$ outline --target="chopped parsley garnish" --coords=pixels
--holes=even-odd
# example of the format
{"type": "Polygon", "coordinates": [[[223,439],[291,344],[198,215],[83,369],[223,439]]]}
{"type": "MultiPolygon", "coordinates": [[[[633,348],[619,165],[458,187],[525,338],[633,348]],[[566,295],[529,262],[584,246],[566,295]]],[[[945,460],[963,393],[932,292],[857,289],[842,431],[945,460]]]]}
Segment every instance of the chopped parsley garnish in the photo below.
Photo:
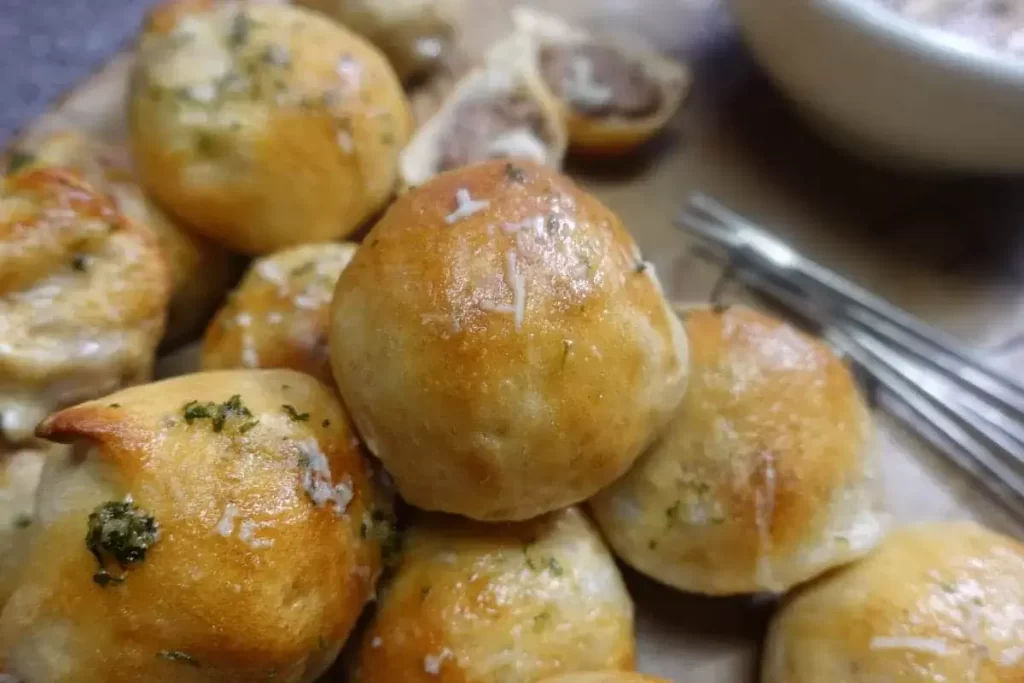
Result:
{"type": "Polygon", "coordinates": [[[93,578],[96,583],[104,587],[124,581],[129,566],[144,561],[148,549],[159,540],[159,526],[154,517],[135,506],[129,496],[123,501],[111,501],[100,505],[89,515],[86,546],[96,559],[99,567],[93,578]],[[111,562],[115,562],[122,571],[122,576],[111,576],[106,567],[111,562]]]}
{"type": "Polygon", "coordinates": [[[322,422],[322,427],[326,428],[329,427],[331,423],[329,419],[324,419],[322,422]]]}
{"type": "Polygon", "coordinates": [[[505,176],[510,182],[519,183],[524,183],[526,179],[525,173],[523,169],[511,163],[507,163],[505,167],[505,176]]]}
{"type": "Polygon", "coordinates": [[[20,529],[24,529],[32,525],[33,521],[32,516],[23,514],[16,517],[14,521],[14,527],[20,529]]]}
{"type": "Polygon", "coordinates": [[[715,302],[712,307],[712,311],[717,315],[721,315],[725,313],[729,310],[730,306],[729,304],[715,302]]]}
{"type": "Polygon", "coordinates": [[[82,254],[75,254],[72,258],[71,265],[74,270],[80,272],[84,272],[87,270],[89,262],[89,256],[82,254]]]}
{"type": "Polygon", "coordinates": [[[229,419],[234,418],[245,418],[244,422],[239,426],[239,431],[244,434],[258,423],[249,409],[243,405],[240,396],[236,393],[226,401],[219,404],[212,402],[201,403],[195,400],[186,403],[183,407],[183,416],[189,426],[197,420],[210,419],[214,432],[221,432],[229,419]]]}
{"type": "Polygon", "coordinates": [[[34,163],[36,158],[33,154],[26,152],[16,150],[10,153],[7,169],[8,173],[15,173],[24,168],[34,163]]]}
{"type": "Polygon", "coordinates": [[[648,269],[649,265],[646,261],[641,260],[637,262],[637,263],[633,271],[637,274],[642,274],[648,269]]]}
{"type": "Polygon", "coordinates": [[[299,413],[295,407],[289,404],[283,404],[282,408],[291,420],[304,422],[310,419],[310,413],[299,413]]]}
{"type": "Polygon", "coordinates": [[[159,658],[174,662],[179,662],[195,668],[200,668],[200,663],[196,658],[181,651],[169,651],[165,650],[159,652],[157,655],[159,658]]]}
{"type": "Polygon", "coordinates": [[[241,47],[247,44],[251,33],[252,25],[252,21],[248,14],[243,11],[239,11],[233,17],[228,37],[230,46],[236,48],[241,47]]]}
{"type": "Polygon", "coordinates": [[[672,505],[666,509],[666,516],[669,521],[675,521],[680,510],[681,505],[681,501],[677,501],[672,505]]]}
{"type": "Polygon", "coordinates": [[[112,403],[108,404],[108,407],[113,408],[120,408],[121,406],[121,404],[117,403],[112,403]]]}
{"type": "Polygon", "coordinates": [[[548,568],[554,576],[563,576],[564,571],[561,565],[555,557],[550,557],[548,564],[548,568]]]}
{"type": "Polygon", "coordinates": [[[573,340],[563,340],[563,350],[561,358],[561,366],[564,368],[567,362],[569,356],[572,350],[573,344],[573,340]]]}

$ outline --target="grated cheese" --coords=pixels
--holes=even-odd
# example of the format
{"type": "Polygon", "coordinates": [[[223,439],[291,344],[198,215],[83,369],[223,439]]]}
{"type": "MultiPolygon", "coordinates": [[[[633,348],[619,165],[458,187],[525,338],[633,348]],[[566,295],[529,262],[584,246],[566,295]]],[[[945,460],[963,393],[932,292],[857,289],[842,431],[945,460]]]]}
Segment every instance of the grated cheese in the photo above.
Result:
{"type": "Polygon", "coordinates": [[[424,671],[429,674],[435,676],[440,674],[442,664],[447,659],[452,657],[451,649],[445,648],[436,656],[432,655],[427,655],[424,659],[424,671]]]}
{"type": "Polygon", "coordinates": [[[235,519],[239,513],[237,507],[233,504],[229,503],[226,507],[221,518],[215,528],[218,534],[224,537],[229,537],[233,534],[235,519]]]}
{"type": "Polygon", "coordinates": [[[446,223],[453,224],[457,222],[489,207],[489,200],[474,200],[467,189],[463,188],[459,188],[455,193],[456,210],[445,218],[446,223]]]}
{"type": "Polygon", "coordinates": [[[275,544],[273,539],[260,539],[255,536],[257,529],[256,523],[250,520],[244,520],[241,525],[240,532],[238,536],[239,540],[246,544],[251,548],[257,550],[271,547],[275,544]]]}
{"type": "Polygon", "coordinates": [[[299,443],[299,448],[306,460],[303,476],[303,488],[317,507],[322,507],[332,502],[336,515],[343,515],[354,496],[350,478],[346,475],[345,480],[336,485],[332,484],[332,475],[327,458],[322,452],[314,439],[307,439],[299,443]]]}
{"type": "Polygon", "coordinates": [[[516,252],[511,250],[507,254],[507,262],[508,276],[511,281],[510,286],[513,292],[513,308],[514,324],[517,331],[521,330],[523,320],[525,313],[525,281],[517,266],[516,252]]]}
{"type": "Polygon", "coordinates": [[[383,645],[383,641],[381,637],[377,636],[371,640],[371,647],[376,649],[381,647],[383,645]]]}
{"type": "Polygon", "coordinates": [[[909,650],[939,656],[949,655],[949,648],[945,640],[911,636],[891,636],[889,637],[874,637],[869,645],[871,650],[888,650],[892,649],[909,650]]]}
{"type": "Polygon", "coordinates": [[[338,147],[347,154],[351,154],[354,150],[354,140],[352,134],[346,130],[339,130],[336,135],[336,139],[338,147]]]}
{"type": "Polygon", "coordinates": [[[1004,667],[1011,667],[1024,660],[1024,646],[1018,646],[1005,649],[1001,654],[999,660],[1000,665],[1004,667]]]}

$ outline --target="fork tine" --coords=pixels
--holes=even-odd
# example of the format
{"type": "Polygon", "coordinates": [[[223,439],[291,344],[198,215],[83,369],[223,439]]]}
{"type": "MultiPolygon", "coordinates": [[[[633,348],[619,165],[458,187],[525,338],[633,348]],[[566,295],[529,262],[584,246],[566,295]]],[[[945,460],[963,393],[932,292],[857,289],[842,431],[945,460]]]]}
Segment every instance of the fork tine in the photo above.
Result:
{"type": "Polygon", "coordinates": [[[916,348],[926,350],[925,354],[939,352],[946,358],[947,368],[953,363],[975,383],[987,387],[997,387],[1001,398],[1018,409],[1024,410],[1024,386],[990,367],[962,349],[957,341],[836,273],[801,256],[769,233],[708,197],[696,194],[678,219],[681,227],[695,231],[705,239],[719,238],[718,244],[742,253],[752,267],[778,271],[806,291],[820,290],[830,294],[836,304],[841,305],[846,315],[871,319],[869,326],[880,321],[901,332],[902,340],[913,339],[916,348]],[[729,236],[723,242],[721,235],[729,236]]]}
{"type": "Polygon", "coordinates": [[[905,378],[856,343],[840,330],[833,328],[828,331],[827,338],[855,362],[868,369],[884,389],[883,396],[891,396],[918,417],[909,425],[916,431],[922,431],[919,421],[924,420],[934,432],[940,434],[945,442],[944,451],[955,464],[971,474],[1015,515],[1024,517],[1024,479],[1019,478],[1014,471],[1001,461],[998,453],[1001,449],[996,444],[996,451],[976,438],[954,409],[921,391],[905,378]]]}

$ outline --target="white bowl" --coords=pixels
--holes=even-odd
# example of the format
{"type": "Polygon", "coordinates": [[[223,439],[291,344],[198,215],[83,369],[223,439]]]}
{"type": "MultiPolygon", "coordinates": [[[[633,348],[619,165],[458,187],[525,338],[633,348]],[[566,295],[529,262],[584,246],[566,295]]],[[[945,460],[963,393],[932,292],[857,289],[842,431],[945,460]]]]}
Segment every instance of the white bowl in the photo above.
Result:
{"type": "Polygon", "coordinates": [[[988,172],[1024,172],[1024,60],[995,52],[966,39],[904,18],[872,0],[730,0],[744,38],[760,63],[798,105],[838,144],[857,153],[891,165],[936,169],[988,172]]]}

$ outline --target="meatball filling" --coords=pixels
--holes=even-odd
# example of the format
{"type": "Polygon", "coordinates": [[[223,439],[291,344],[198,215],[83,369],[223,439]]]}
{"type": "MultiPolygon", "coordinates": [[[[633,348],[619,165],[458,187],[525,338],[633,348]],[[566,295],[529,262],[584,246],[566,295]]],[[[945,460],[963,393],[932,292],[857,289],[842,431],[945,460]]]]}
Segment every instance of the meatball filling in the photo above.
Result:
{"type": "Polygon", "coordinates": [[[445,171],[494,158],[525,158],[546,164],[548,156],[548,140],[547,127],[542,110],[535,102],[524,94],[513,93],[498,97],[472,99],[458,105],[439,143],[438,171],[445,171]]]}
{"type": "Polygon", "coordinates": [[[540,65],[542,77],[557,96],[579,112],[591,116],[602,117],[619,116],[627,118],[640,118],[654,115],[662,105],[663,95],[658,82],[650,76],[644,66],[611,47],[595,44],[547,46],[540,53],[540,65]]]}

